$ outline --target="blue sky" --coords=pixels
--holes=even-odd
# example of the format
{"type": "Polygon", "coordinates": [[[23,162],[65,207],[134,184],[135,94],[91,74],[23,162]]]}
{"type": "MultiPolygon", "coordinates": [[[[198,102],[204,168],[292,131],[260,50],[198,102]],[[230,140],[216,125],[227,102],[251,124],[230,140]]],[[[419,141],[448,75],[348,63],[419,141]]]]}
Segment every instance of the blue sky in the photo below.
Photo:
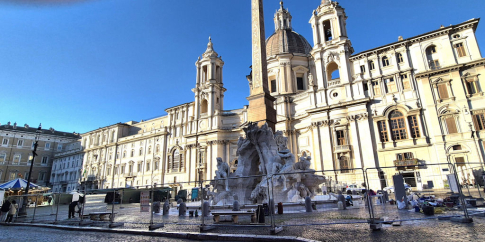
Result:
{"type": "MultiPolygon", "coordinates": [[[[251,62],[251,43],[250,0],[69,0],[0,0],[0,123],[16,122],[20,125],[27,123],[32,126],[42,123],[44,128],[52,127],[61,131],[81,133],[119,122],[144,120],[165,114],[166,108],[193,101],[195,96],[191,91],[195,84],[196,69],[194,63],[205,50],[209,35],[213,38],[214,48],[224,59],[224,84],[227,89],[224,110],[237,109],[247,104],[248,86],[245,76],[249,74],[251,62]]],[[[346,9],[348,33],[356,53],[397,41],[399,34],[406,38],[437,29],[442,25],[457,24],[473,18],[485,17],[485,1],[481,0],[419,0],[396,1],[380,0],[343,0],[339,3],[346,9]]],[[[311,26],[308,22],[314,9],[320,4],[321,0],[287,0],[284,4],[290,11],[293,17],[293,28],[313,45],[311,26]]],[[[279,5],[279,0],[264,0],[266,36],[274,32],[273,16],[279,5]]],[[[485,45],[485,23],[480,23],[477,30],[477,39],[482,51],[485,45]]]]}

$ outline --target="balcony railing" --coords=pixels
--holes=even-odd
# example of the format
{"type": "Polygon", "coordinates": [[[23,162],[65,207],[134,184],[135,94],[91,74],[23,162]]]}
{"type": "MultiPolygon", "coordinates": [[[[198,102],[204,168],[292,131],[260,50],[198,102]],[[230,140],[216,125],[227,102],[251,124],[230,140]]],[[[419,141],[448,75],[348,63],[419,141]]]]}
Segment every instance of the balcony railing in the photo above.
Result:
{"type": "Polygon", "coordinates": [[[96,178],[96,176],[94,175],[88,175],[87,180],[88,181],[94,181],[96,178]]]}
{"type": "Polygon", "coordinates": [[[418,165],[418,159],[406,159],[404,160],[394,160],[394,165],[397,166],[401,167],[408,166],[414,166],[418,165]]]}
{"type": "Polygon", "coordinates": [[[340,85],[341,82],[340,79],[334,79],[329,82],[328,83],[328,87],[337,86],[335,85],[340,85]]]}
{"type": "Polygon", "coordinates": [[[351,145],[338,145],[334,147],[334,152],[346,152],[350,151],[351,147],[351,145]]]}

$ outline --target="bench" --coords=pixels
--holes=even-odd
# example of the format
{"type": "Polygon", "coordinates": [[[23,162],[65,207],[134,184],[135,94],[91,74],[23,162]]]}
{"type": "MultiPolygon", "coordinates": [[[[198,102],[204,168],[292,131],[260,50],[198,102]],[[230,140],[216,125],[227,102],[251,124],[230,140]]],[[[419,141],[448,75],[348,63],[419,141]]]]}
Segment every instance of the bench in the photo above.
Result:
{"type": "Polygon", "coordinates": [[[220,220],[220,216],[223,215],[231,215],[232,217],[232,222],[234,223],[238,223],[238,216],[242,216],[246,215],[251,216],[251,222],[254,223],[256,222],[256,212],[238,211],[230,211],[226,212],[212,212],[213,218],[215,223],[218,223],[220,220]]]}
{"type": "MultiPolygon", "coordinates": [[[[91,220],[96,221],[110,221],[111,213],[112,212],[93,212],[88,214],[91,220]]],[[[114,216],[116,213],[113,214],[113,215],[114,216]]]]}

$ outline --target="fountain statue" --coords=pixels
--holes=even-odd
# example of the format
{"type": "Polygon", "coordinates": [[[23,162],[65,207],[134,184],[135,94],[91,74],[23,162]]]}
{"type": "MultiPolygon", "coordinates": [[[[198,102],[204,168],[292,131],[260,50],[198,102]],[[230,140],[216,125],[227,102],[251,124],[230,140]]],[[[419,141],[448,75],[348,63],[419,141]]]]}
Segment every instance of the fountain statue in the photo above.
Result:
{"type": "Polygon", "coordinates": [[[269,202],[269,198],[273,198],[276,203],[281,202],[296,201],[308,197],[313,198],[318,187],[325,181],[325,177],[320,175],[316,175],[314,170],[310,169],[311,163],[311,156],[300,157],[298,162],[295,163],[295,157],[287,147],[287,139],[280,130],[273,134],[272,130],[265,124],[260,127],[255,123],[249,123],[244,130],[246,137],[240,137],[238,141],[238,147],[237,151],[238,159],[238,166],[235,172],[231,173],[227,164],[219,156],[217,159],[217,169],[215,179],[213,183],[213,190],[211,194],[214,199],[214,203],[233,203],[235,197],[239,198],[243,203],[256,203],[269,202]]]}

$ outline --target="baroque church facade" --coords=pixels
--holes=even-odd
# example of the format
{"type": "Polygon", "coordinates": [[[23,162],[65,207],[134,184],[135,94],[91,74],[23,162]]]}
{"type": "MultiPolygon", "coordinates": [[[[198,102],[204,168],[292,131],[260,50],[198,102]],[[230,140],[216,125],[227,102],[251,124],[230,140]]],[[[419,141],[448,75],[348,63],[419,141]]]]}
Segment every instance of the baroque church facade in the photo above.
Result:
{"type": "MultiPolygon", "coordinates": [[[[475,33],[479,20],[475,19],[405,39],[355,54],[347,34],[345,10],[336,2],[323,0],[311,15],[310,22],[313,33],[313,47],[307,40],[292,29],[290,12],[281,5],[274,15],[275,31],[266,41],[268,86],[277,115],[276,130],[281,130],[288,139],[288,147],[296,157],[312,156],[312,169],[329,171],[324,174],[337,181],[359,184],[363,182],[362,169],[377,167],[374,177],[369,178],[371,188],[379,189],[392,184],[392,175],[399,173],[404,175],[407,183],[414,187],[422,188],[421,176],[432,180],[435,187],[445,187],[446,183],[439,174],[448,172],[449,166],[425,166],[438,163],[454,163],[461,169],[460,179],[469,181],[473,179],[467,169],[471,166],[482,166],[484,147],[481,137],[485,136],[485,105],[482,86],[485,63],[477,44],[475,33]]],[[[235,110],[224,110],[223,61],[215,51],[210,39],[207,49],[196,63],[197,78],[193,89],[194,101],[166,109],[167,115],[146,121],[119,123],[82,134],[82,145],[84,154],[82,182],[92,189],[160,184],[169,184],[178,189],[193,187],[201,180],[214,178],[217,157],[228,163],[231,171],[237,168],[237,140],[245,134],[242,129],[248,122],[248,106],[235,110]]]]}

